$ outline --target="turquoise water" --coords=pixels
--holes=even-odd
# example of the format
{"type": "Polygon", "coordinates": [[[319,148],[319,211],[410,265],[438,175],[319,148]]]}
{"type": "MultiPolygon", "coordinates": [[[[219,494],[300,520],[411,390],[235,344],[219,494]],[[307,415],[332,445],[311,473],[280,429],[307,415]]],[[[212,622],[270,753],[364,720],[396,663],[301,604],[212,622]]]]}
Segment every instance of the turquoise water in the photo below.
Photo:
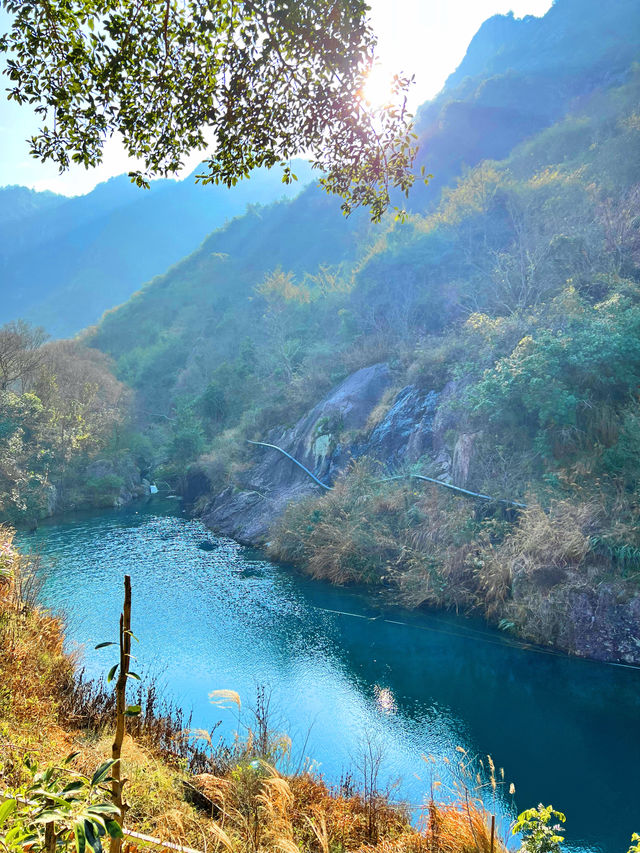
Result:
{"type": "MultiPolygon", "coordinates": [[[[236,713],[213,706],[207,695],[215,689],[235,689],[249,706],[260,683],[271,688],[274,722],[292,736],[295,758],[310,756],[329,782],[350,771],[356,780],[364,743],[384,745],[380,779],[385,785],[400,780],[396,795],[419,807],[434,775],[447,787],[451,782],[445,759],[456,762],[458,745],[481,757],[489,753],[516,786],[515,807],[521,809],[545,801],[566,812],[568,850],[626,853],[632,831],[640,831],[640,672],[523,649],[497,633],[463,617],[403,611],[383,606],[381,596],[337,588],[304,579],[228,539],[215,538],[198,522],[184,517],[177,501],[156,500],[115,510],[78,515],[19,536],[20,547],[42,553],[45,572],[44,603],[67,614],[69,646],[80,648],[89,675],[103,674],[112,662],[110,650],[94,651],[95,643],[112,638],[121,605],[123,574],[132,574],[134,631],[141,642],[135,651],[141,671],[158,677],[166,692],[193,716],[194,727],[208,728],[221,719],[223,732],[237,728],[236,713]],[[205,538],[215,543],[214,551],[203,551],[196,546],[205,538]]],[[[506,793],[497,802],[505,826],[512,800],[506,793]]]]}

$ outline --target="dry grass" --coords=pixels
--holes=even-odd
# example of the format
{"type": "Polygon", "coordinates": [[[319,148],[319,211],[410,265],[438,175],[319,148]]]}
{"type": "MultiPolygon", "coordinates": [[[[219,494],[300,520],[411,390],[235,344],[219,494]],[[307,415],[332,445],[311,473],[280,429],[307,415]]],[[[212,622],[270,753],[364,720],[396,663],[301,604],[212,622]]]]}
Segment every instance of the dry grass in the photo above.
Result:
{"type": "Polygon", "coordinates": [[[485,552],[484,563],[478,574],[480,586],[488,613],[498,613],[508,597],[515,574],[522,572],[529,576],[541,570],[562,570],[568,567],[579,567],[584,561],[591,547],[590,538],[598,528],[603,510],[596,503],[575,503],[568,500],[557,500],[545,511],[538,503],[532,502],[522,513],[518,523],[500,545],[485,552]]]}
{"type": "Polygon", "coordinates": [[[0,757],[0,776],[16,784],[23,782],[22,757],[27,754],[37,758],[45,756],[51,748],[64,751],[70,742],[67,734],[59,727],[57,717],[59,697],[73,670],[73,664],[63,651],[63,635],[60,621],[34,608],[32,597],[35,588],[29,566],[12,547],[12,531],[0,527],[0,562],[2,569],[0,580],[0,757]]]}
{"type": "Polygon", "coordinates": [[[380,476],[374,465],[361,461],[353,466],[348,476],[341,478],[334,489],[319,498],[291,504],[282,520],[273,532],[269,549],[271,555],[278,559],[298,564],[314,577],[340,585],[352,583],[378,583],[393,570],[401,556],[402,547],[399,543],[395,524],[397,511],[405,509],[402,488],[383,490],[375,482],[375,473],[380,476]]]}
{"type": "Polygon", "coordinates": [[[348,474],[339,480],[334,490],[321,496],[291,505],[271,533],[270,555],[277,559],[296,564],[315,577],[337,584],[366,583],[392,585],[403,603],[413,606],[423,604],[452,606],[474,603],[474,570],[478,545],[474,537],[481,526],[474,520],[474,505],[437,488],[409,480],[385,482],[380,469],[365,459],[353,464],[348,474]]]}
{"type": "Polygon", "coordinates": [[[492,847],[491,834],[491,816],[479,801],[465,799],[445,804],[430,803],[425,820],[424,839],[426,843],[425,850],[436,853],[506,853],[507,848],[499,838],[495,838],[492,847]]]}
{"type": "Polygon", "coordinates": [[[350,791],[329,789],[323,781],[307,773],[286,777],[264,762],[254,761],[239,766],[224,778],[208,774],[198,777],[199,785],[214,803],[220,843],[226,850],[250,853],[273,850],[317,852],[391,849],[401,839],[404,845],[393,849],[418,849],[421,836],[411,825],[406,811],[400,806],[394,806],[382,798],[377,804],[375,823],[371,822],[370,803],[363,797],[350,791]]]}

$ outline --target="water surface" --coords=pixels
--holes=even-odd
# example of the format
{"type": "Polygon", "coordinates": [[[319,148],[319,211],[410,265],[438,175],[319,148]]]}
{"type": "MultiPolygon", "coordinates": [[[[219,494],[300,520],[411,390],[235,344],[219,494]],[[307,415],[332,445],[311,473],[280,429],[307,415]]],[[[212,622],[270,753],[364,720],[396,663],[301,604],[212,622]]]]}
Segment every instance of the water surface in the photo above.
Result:
{"type": "MultiPolygon", "coordinates": [[[[275,722],[293,736],[295,757],[310,756],[328,781],[336,783],[346,771],[357,777],[364,742],[385,744],[380,780],[387,785],[400,778],[398,794],[417,807],[423,800],[433,774],[449,781],[445,760],[456,761],[458,745],[481,757],[489,753],[516,786],[515,806],[520,809],[544,802],[566,812],[568,850],[626,853],[632,831],[640,831],[640,670],[616,667],[523,649],[501,635],[463,617],[390,609],[380,595],[336,588],[305,579],[231,540],[212,536],[199,522],[184,517],[177,501],[155,500],[121,509],[79,514],[20,535],[19,546],[42,553],[46,575],[43,602],[67,615],[69,645],[80,646],[88,675],[102,675],[115,659],[112,650],[94,651],[95,643],[113,638],[121,605],[123,574],[130,573],[133,587],[133,630],[141,642],[135,650],[143,672],[158,675],[168,694],[193,716],[193,726],[208,728],[222,718],[221,732],[237,728],[235,713],[212,706],[207,694],[219,688],[236,690],[249,706],[260,683],[270,687],[275,722]],[[205,552],[196,546],[207,538],[215,549],[205,552]],[[424,755],[436,756],[436,765],[425,763],[424,755]]],[[[506,795],[496,804],[506,822],[511,804],[506,795]]]]}

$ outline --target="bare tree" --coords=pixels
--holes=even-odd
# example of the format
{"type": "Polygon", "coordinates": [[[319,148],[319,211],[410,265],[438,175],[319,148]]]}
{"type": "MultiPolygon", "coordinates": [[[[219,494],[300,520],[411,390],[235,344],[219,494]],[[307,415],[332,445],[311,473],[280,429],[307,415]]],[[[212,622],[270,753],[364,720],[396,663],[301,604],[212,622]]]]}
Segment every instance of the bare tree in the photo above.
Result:
{"type": "Polygon", "coordinates": [[[623,275],[628,264],[640,264],[640,184],[635,184],[616,199],[607,198],[598,205],[598,218],[604,230],[605,244],[612,271],[616,275],[623,275]]]}
{"type": "Polygon", "coordinates": [[[113,376],[109,358],[97,350],[86,347],[75,341],[53,341],[42,347],[42,362],[37,372],[30,382],[26,383],[26,389],[35,393],[50,414],[48,429],[48,438],[54,447],[58,458],[67,460],[80,449],[100,449],[123,421],[129,406],[130,396],[125,386],[113,376]]]}
{"type": "Polygon", "coordinates": [[[25,383],[32,377],[42,364],[43,358],[41,347],[47,337],[43,328],[33,326],[23,320],[17,320],[6,324],[0,328],[0,390],[7,390],[13,385],[18,383],[22,392],[25,383]]]}

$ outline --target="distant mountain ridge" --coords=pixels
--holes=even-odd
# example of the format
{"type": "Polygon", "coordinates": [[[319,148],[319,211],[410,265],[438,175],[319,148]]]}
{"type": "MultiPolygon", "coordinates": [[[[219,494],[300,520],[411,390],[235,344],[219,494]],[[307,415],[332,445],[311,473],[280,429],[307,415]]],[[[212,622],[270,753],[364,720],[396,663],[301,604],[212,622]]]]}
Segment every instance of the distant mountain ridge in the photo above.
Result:
{"type": "Polygon", "coordinates": [[[293,167],[300,181],[287,187],[277,171],[258,170],[234,188],[195,185],[193,175],[183,181],[163,180],[153,182],[149,191],[139,190],[123,174],[97,186],[90,194],[69,198],[47,193],[37,193],[20,187],[0,189],[0,323],[21,317],[44,326],[53,337],[69,336],[98,321],[104,311],[126,300],[140,285],[193,251],[208,234],[253,204],[268,204],[282,197],[294,197],[312,177],[311,168],[305,161],[296,161],[293,167]]]}
{"type": "Polygon", "coordinates": [[[0,230],[8,223],[21,221],[41,211],[54,208],[64,203],[65,197],[49,191],[39,192],[17,185],[11,185],[0,188],[0,230]]]}

